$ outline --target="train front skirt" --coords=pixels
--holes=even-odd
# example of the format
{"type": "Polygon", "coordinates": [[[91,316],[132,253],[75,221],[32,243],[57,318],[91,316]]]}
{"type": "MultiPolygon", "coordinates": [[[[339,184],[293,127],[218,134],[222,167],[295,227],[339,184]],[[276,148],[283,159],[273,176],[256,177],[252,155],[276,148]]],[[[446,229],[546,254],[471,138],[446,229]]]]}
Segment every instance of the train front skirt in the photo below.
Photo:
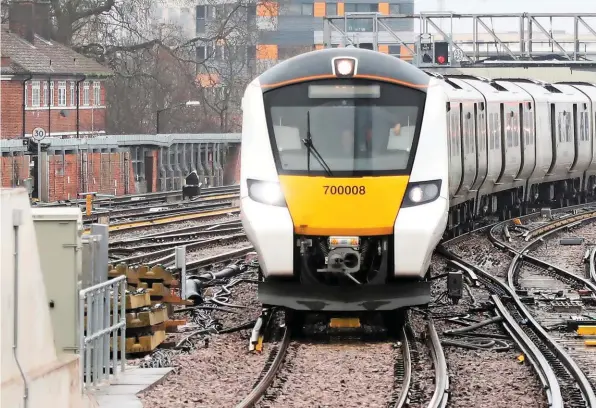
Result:
{"type": "Polygon", "coordinates": [[[281,281],[273,280],[259,282],[258,289],[258,298],[264,305],[281,306],[295,310],[316,311],[384,311],[393,310],[405,307],[424,305],[429,303],[431,299],[430,282],[413,280],[399,281],[381,285],[365,285],[352,287],[320,285],[307,285],[293,281],[281,281]]]}

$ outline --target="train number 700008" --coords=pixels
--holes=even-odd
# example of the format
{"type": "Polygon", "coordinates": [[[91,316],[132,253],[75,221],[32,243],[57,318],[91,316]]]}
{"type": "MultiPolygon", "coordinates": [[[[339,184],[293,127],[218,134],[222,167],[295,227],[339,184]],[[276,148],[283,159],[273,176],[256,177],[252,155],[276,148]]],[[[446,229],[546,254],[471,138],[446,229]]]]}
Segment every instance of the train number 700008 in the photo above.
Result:
{"type": "Polygon", "coordinates": [[[324,186],[324,194],[337,195],[366,195],[366,186],[329,186],[324,186]]]}

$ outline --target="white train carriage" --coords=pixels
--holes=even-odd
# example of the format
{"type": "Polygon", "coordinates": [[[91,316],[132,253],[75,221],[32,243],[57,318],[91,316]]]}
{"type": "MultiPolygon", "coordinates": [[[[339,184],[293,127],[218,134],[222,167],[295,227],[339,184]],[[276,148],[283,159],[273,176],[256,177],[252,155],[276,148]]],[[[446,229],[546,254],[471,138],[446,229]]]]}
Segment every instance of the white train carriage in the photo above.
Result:
{"type": "Polygon", "coordinates": [[[593,190],[596,188],[596,84],[576,82],[560,82],[555,85],[568,85],[572,86],[589,98],[588,106],[579,115],[578,123],[579,129],[578,133],[580,134],[579,139],[591,141],[590,146],[584,153],[591,157],[585,175],[583,187],[593,190]],[[588,149],[592,153],[588,155],[588,149]]]}

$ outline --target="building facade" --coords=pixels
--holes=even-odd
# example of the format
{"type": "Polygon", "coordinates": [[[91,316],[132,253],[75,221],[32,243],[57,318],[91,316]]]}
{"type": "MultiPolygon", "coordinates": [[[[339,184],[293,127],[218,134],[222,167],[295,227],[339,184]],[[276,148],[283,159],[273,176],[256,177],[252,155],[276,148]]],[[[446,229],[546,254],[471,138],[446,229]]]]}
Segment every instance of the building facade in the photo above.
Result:
{"type": "MultiPolygon", "coordinates": [[[[106,106],[105,79],[111,75],[110,71],[96,62],[81,55],[43,35],[43,28],[35,27],[33,21],[39,21],[32,17],[27,23],[12,19],[8,25],[2,25],[0,39],[1,53],[0,82],[2,97],[0,107],[3,118],[0,131],[4,139],[30,137],[34,128],[42,127],[48,137],[65,137],[98,135],[105,133],[106,106]]],[[[17,7],[41,6],[33,3],[14,3],[17,7]]]]}
{"type": "Polygon", "coordinates": [[[70,148],[68,142],[63,150],[43,153],[40,159],[35,148],[29,150],[25,146],[36,128],[43,128],[46,138],[43,143],[79,137],[87,139],[94,136],[105,134],[106,118],[106,103],[105,80],[111,76],[112,72],[98,63],[53,40],[52,33],[50,6],[48,2],[28,1],[24,2],[12,2],[9,6],[8,24],[1,26],[0,41],[1,56],[0,73],[0,91],[2,96],[0,106],[1,121],[0,132],[2,143],[0,167],[2,187],[26,186],[32,189],[32,197],[42,198],[40,192],[45,192],[43,199],[51,201],[76,198],[78,193],[92,191],[113,194],[126,194],[134,191],[134,184],[126,182],[133,175],[128,152],[124,149],[89,146],[86,150],[70,148]],[[40,166],[43,180],[41,188],[37,179],[37,171],[40,166]]]}

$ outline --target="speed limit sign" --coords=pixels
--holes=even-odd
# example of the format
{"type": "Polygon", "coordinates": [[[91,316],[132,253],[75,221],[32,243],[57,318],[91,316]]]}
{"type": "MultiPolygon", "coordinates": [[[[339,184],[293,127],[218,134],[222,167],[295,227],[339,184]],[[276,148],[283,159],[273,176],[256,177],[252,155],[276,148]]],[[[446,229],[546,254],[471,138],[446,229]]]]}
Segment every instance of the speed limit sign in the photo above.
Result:
{"type": "Polygon", "coordinates": [[[45,129],[41,128],[42,127],[38,127],[34,129],[32,135],[32,139],[33,139],[38,142],[42,140],[46,137],[46,133],[45,129]]]}

